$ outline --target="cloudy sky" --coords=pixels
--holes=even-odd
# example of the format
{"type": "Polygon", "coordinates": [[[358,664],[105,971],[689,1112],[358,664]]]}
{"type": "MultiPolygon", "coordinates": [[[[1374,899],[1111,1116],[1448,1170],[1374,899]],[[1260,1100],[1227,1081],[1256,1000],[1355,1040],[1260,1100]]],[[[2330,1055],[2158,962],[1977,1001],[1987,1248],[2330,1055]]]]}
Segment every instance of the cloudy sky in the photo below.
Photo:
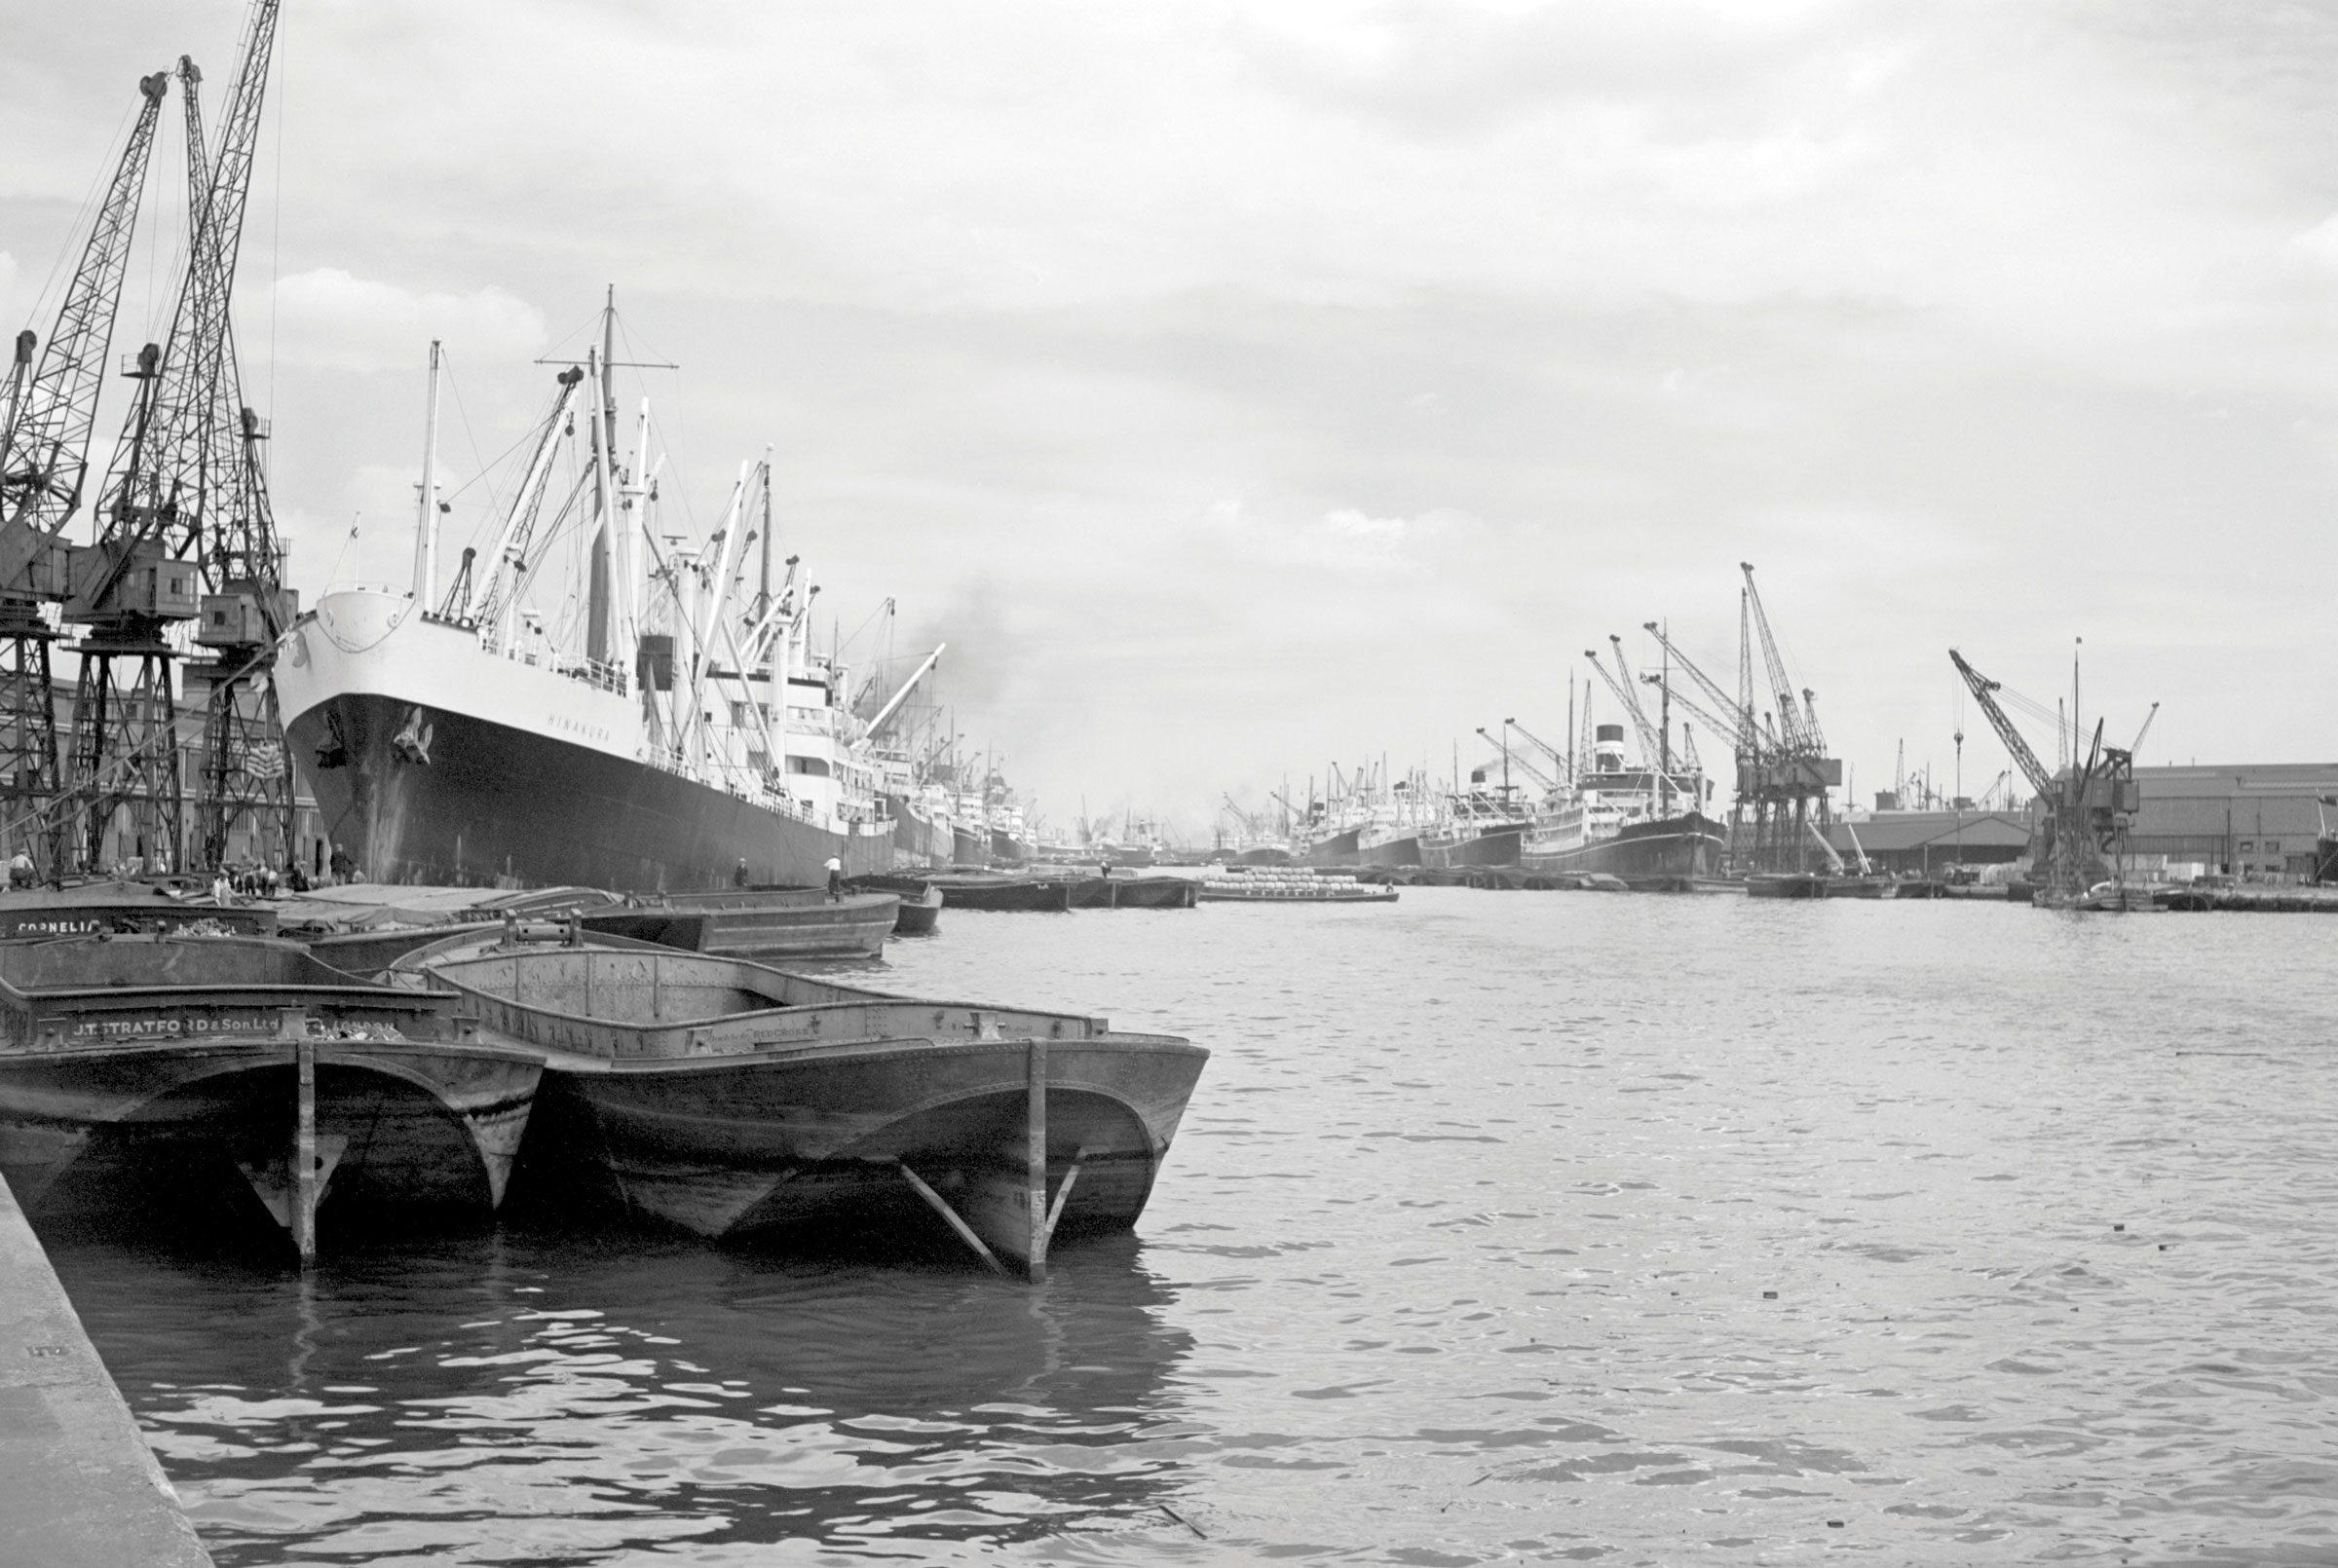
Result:
{"type": "MultiPolygon", "coordinates": [[[[892,595],[899,648],[949,637],[941,693],[1056,822],[1134,805],[1207,831],[1217,803],[1367,757],[1447,770],[1455,739],[1510,715],[1557,741],[1583,649],[1665,616],[1680,643],[1734,668],[1739,560],[1754,561],[1791,657],[1864,794],[1890,781],[1897,743],[1949,780],[1958,691],[1944,649],[2051,702],[2084,635],[2087,701],[2122,742],[2160,699],[2146,762],[2338,757],[2329,624],[2338,417],[2338,8],[2300,4],[1635,0],[1635,4],[783,3],[760,0],[288,0],[239,286],[249,392],[276,419],[275,489],[302,588],[403,574],[429,339],[444,338],[454,374],[443,458],[463,479],[525,435],[551,374],[529,361],[580,333],[613,282],[636,352],[683,366],[649,376],[695,515],[711,520],[740,460],[772,445],[786,544],[808,558],[848,636],[892,595]]],[[[224,96],[239,0],[0,0],[0,322],[38,319],[82,203],[114,155],[140,75],[192,52],[224,96]]],[[[177,155],[174,133],[156,161],[162,197],[116,348],[161,332],[177,155]]],[[[1977,794],[2007,761],[1970,711],[1964,781],[1977,794]]],[[[457,498],[457,542],[483,515],[483,484],[457,498]]]]}

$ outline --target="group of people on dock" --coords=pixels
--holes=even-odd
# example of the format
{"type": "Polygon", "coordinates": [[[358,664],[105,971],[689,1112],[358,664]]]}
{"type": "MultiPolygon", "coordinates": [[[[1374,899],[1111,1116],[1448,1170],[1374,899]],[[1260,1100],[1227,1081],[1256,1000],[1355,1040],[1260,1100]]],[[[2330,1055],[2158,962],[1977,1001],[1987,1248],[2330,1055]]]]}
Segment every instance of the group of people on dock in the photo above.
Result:
{"type": "Polygon", "coordinates": [[[283,893],[308,892],[313,883],[296,859],[287,866],[250,862],[223,867],[215,873],[211,885],[211,892],[215,900],[224,904],[232,896],[250,898],[274,898],[283,893]]]}
{"type": "MultiPolygon", "coordinates": [[[[213,873],[209,892],[222,903],[232,897],[266,898],[310,892],[316,885],[334,885],[361,880],[361,872],[344,846],[334,844],[325,874],[314,879],[296,857],[290,860],[230,862],[213,873]]],[[[120,859],[110,870],[110,876],[118,880],[169,877],[168,858],[159,853],[120,859]]],[[[40,886],[44,879],[30,853],[19,850],[7,864],[7,888],[26,892],[40,886]]]]}

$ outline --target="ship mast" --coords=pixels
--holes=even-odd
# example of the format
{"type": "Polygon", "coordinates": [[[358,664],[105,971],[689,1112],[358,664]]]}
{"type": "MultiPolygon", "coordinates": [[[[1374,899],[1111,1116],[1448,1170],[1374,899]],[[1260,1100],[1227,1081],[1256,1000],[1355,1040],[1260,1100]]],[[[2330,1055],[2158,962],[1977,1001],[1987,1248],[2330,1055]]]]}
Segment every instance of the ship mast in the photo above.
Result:
{"type": "Polygon", "coordinates": [[[441,358],[441,341],[433,339],[430,347],[425,447],[418,504],[418,520],[413,595],[427,612],[434,592],[438,526],[437,521],[435,470],[438,426],[438,389],[441,358]]]}
{"type": "Polygon", "coordinates": [[[602,318],[602,342],[598,349],[587,349],[587,367],[599,392],[600,405],[590,427],[596,525],[589,551],[585,637],[587,657],[595,661],[615,662],[619,652],[613,647],[617,627],[616,599],[620,592],[614,547],[616,410],[613,376],[614,319],[614,284],[609,287],[602,318]]]}

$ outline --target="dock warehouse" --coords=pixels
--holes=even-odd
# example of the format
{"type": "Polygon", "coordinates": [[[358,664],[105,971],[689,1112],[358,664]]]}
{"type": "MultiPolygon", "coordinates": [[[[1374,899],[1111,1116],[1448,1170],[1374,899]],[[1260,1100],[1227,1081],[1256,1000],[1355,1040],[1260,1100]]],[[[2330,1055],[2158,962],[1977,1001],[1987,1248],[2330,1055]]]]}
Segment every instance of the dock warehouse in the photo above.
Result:
{"type": "Polygon", "coordinates": [[[2338,763],[2135,766],[2141,805],[2130,827],[2130,848],[2134,857],[2163,857],[2171,869],[2185,864],[2244,878],[2314,879],[2325,822],[2338,823],[2338,808],[2323,803],[2324,798],[2338,799],[2338,763]]]}
{"type": "Polygon", "coordinates": [[[1855,823],[1836,822],[1829,827],[1829,842],[1847,863],[1856,864],[1861,848],[1878,870],[1890,875],[1936,875],[1955,865],[1975,866],[2015,861],[2026,856],[2032,830],[2026,814],[1977,810],[1955,811],[1923,810],[1884,812],[1855,823]]]}

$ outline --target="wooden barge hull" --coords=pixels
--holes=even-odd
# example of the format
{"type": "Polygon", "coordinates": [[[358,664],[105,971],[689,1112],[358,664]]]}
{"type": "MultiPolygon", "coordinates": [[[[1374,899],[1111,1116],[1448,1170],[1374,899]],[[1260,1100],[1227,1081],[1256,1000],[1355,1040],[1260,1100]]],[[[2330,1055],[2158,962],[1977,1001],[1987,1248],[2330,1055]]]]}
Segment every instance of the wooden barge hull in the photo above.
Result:
{"type": "Polygon", "coordinates": [[[368,985],[317,960],[293,943],[252,938],[123,937],[0,946],[0,1170],[33,1216],[105,1212],[208,1185],[236,1191],[239,1178],[287,1224],[297,1106],[305,1101],[321,1176],[303,1214],[314,1216],[317,1189],[348,1208],[422,1211],[452,1207],[490,1212],[501,1202],[540,1079],[542,1054],[480,1042],[453,995],[368,985]]]}
{"type": "MultiPolygon", "coordinates": [[[[285,1188],[298,1081],[293,1040],[193,1044],[159,1043],[65,1057],[0,1059],[0,1170],[27,1213],[38,1219],[101,1220],[168,1195],[250,1189],[272,1209],[285,1188]]],[[[332,1209],[410,1219],[448,1213],[491,1213],[501,1204],[537,1093],[542,1059],[533,1053],[388,1041],[319,1041],[316,1048],[316,1137],[332,1209]]]]}
{"type": "Polygon", "coordinates": [[[1143,909],[1186,909],[1194,907],[1198,898],[1199,881],[1191,877],[1161,876],[1130,878],[1115,881],[1115,907],[1143,909]]]}
{"type": "Polygon", "coordinates": [[[546,1053],[544,1107],[529,1136],[529,1170],[545,1170],[547,1190],[570,1193],[601,1183],[635,1213],[710,1238],[785,1232],[813,1223],[894,1223],[901,1208],[924,1203],[994,1265],[1004,1259],[1040,1272],[1052,1234],[1127,1228],[1140,1214],[1208,1053],[1179,1038],[1114,1032],[1093,1017],[900,998],[740,962],[649,949],[467,939],[404,961],[454,987],[490,1036],[546,1053]]]}
{"type": "Polygon", "coordinates": [[[893,930],[894,935],[927,936],[936,931],[944,901],[939,889],[927,885],[917,894],[901,894],[893,930]]]}
{"type": "Polygon", "coordinates": [[[59,889],[0,892],[0,940],[22,941],[96,935],[152,934],[275,936],[279,920],[273,908],[239,903],[226,905],[173,897],[152,882],[105,881],[59,889]]]}
{"type": "Polygon", "coordinates": [[[945,908],[996,912],[1061,912],[1073,909],[1074,883],[1070,878],[1029,879],[938,878],[932,884],[941,890],[945,908]]]}
{"type": "MultiPolygon", "coordinates": [[[[775,1234],[890,1213],[915,1199],[903,1168],[947,1199],[995,1253],[1020,1259],[1026,1218],[1019,1201],[1030,1149],[1027,1133],[1033,1054],[1028,1041],[956,1042],[928,1038],[848,1042],[746,1060],[611,1065],[595,1070],[556,1061],[544,1093],[563,1102],[543,1124],[576,1140],[563,1149],[542,1148],[548,1162],[600,1159],[628,1208],[709,1239],[775,1234]]],[[[1040,1052],[1048,1187],[1054,1193],[1075,1163],[1080,1169],[1059,1217],[1066,1234],[1128,1229],[1141,1214],[1205,1056],[1183,1042],[1121,1036],[1045,1045],[1040,1052]]]]}
{"type": "Polygon", "coordinates": [[[759,889],[665,895],[633,908],[589,914],[584,917],[588,928],[717,955],[768,958],[846,957],[877,954],[895,925],[901,896],[892,892],[856,891],[832,902],[821,888],[759,889]]]}

